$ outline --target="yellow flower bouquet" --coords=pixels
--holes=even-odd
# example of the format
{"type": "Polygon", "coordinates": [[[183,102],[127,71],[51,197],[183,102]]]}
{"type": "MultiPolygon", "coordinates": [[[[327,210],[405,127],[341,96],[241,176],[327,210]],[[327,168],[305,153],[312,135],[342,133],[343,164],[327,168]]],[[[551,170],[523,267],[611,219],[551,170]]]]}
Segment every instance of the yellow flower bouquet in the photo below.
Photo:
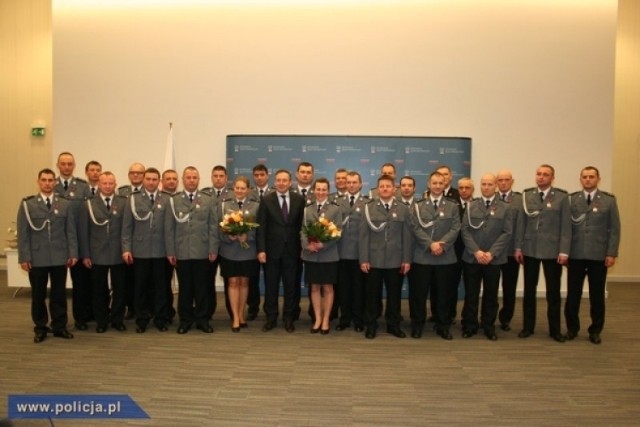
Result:
{"type": "MultiPolygon", "coordinates": [[[[220,229],[226,234],[232,236],[236,236],[248,233],[251,230],[258,228],[259,224],[249,221],[249,219],[245,219],[242,211],[234,211],[224,215],[223,219],[220,223],[220,229]]],[[[243,249],[247,249],[251,246],[245,241],[240,241],[240,244],[243,249]]]]}
{"type": "Polygon", "coordinates": [[[326,242],[339,239],[341,236],[341,231],[335,224],[335,223],[325,217],[321,217],[316,221],[307,223],[307,225],[303,227],[303,231],[310,242],[326,242]]]}

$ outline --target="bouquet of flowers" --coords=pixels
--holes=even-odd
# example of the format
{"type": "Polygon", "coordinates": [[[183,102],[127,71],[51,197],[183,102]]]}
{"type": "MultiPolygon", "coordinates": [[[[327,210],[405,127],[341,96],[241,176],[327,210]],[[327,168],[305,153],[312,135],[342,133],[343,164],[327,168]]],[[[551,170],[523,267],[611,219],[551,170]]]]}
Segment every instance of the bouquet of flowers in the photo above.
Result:
{"type": "MultiPolygon", "coordinates": [[[[220,227],[223,232],[231,236],[236,236],[245,234],[251,230],[258,228],[259,224],[245,220],[244,216],[242,211],[234,211],[224,215],[223,219],[220,223],[220,227]]],[[[240,241],[240,244],[243,249],[249,249],[249,244],[245,241],[240,241]]]]}
{"type": "Polygon", "coordinates": [[[307,225],[303,227],[303,231],[310,242],[326,242],[339,239],[341,236],[341,230],[330,220],[325,217],[321,217],[316,221],[307,223],[307,225]]]}

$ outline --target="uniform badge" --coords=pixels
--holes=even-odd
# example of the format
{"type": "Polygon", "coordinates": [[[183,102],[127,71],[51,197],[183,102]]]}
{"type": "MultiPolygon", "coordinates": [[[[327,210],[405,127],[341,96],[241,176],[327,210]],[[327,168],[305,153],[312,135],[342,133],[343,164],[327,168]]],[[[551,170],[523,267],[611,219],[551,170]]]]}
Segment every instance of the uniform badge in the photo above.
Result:
{"type": "Polygon", "coordinates": [[[58,209],[54,209],[54,214],[56,215],[60,214],[59,213],[58,209]]]}
{"type": "Polygon", "coordinates": [[[493,215],[491,216],[495,215],[495,211],[491,210],[490,215],[493,215]]]}
{"type": "Polygon", "coordinates": [[[593,212],[598,212],[598,208],[596,207],[594,207],[593,210],[593,212]]]}
{"type": "Polygon", "coordinates": [[[444,217],[444,212],[440,211],[439,214],[440,217],[444,217]]]}
{"type": "Polygon", "coordinates": [[[196,209],[199,209],[201,207],[199,206],[201,205],[197,204],[195,205],[196,209]]]}
{"type": "Polygon", "coordinates": [[[551,203],[547,203],[546,207],[547,205],[547,208],[551,208],[551,203]]]}
{"type": "Polygon", "coordinates": [[[160,209],[162,208],[162,205],[161,204],[157,204],[157,208],[160,209]]]}
{"type": "Polygon", "coordinates": [[[358,212],[360,212],[360,208],[358,207],[356,207],[355,211],[358,212]]]}
{"type": "Polygon", "coordinates": [[[179,212],[179,217],[181,217],[182,218],[184,214],[182,213],[184,212],[179,212]]]}
{"type": "Polygon", "coordinates": [[[69,196],[74,197],[74,192],[73,191],[69,193],[69,196]]]}
{"type": "Polygon", "coordinates": [[[392,215],[393,218],[397,218],[397,216],[396,212],[393,212],[392,215]]]}

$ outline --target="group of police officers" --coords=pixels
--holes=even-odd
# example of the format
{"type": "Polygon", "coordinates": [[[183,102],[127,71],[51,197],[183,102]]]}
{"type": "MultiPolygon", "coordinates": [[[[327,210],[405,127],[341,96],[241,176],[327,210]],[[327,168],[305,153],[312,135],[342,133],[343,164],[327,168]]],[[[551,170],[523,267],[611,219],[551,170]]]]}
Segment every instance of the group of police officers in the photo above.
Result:
{"type": "MultiPolygon", "coordinates": [[[[379,317],[384,316],[388,333],[402,339],[401,289],[405,275],[408,279],[411,338],[421,338],[427,321],[432,321],[435,333],[448,341],[457,315],[458,283],[462,277],[466,293],[461,315],[462,336],[467,339],[481,332],[491,341],[497,340],[496,327],[510,332],[516,301],[516,288],[521,264],[524,274],[523,326],[518,336],[525,339],[535,333],[537,284],[541,264],[545,279],[549,336],[558,343],[577,338],[580,327],[579,311],[584,281],[588,277],[591,323],[588,329],[589,342],[600,345],[605,316],[605,288],[607,271],[616,261],[620,237],[620,221],[615,196],[599,189],[599,171],[590,165],[580,171],[581,190],[571,194],[554,186],[554,167],[543,164],[536,169],[535,185],[520,193],[512,190],[514,180],[509,170],[481,176],[479,197],[474,197],[474,184],[470,178],[459,179],[457,189],[451,187],[451,170],[443,164],[429,175],[423,197],[415,195],[415,178],[405,175],[397,183],[395,165],[382,165],[376,188],[363,195],[359,172],[337,169],[329,202],[341,208],[341,237],[338,242],[339,259],[332,318],[337,320],[337,332],[352,327],[370,340],[376,337],[379,317]],[[560,284],[563,267],[568,267],[568,285],[565,306],[566,333],[562,333],[560,284]],[[501,283],[503,300],[500,311],[498,296],[501,283]],[[386,307],[383,307],[383,285],[386,289],[386,307]],[[427,298],[430,302],[431,318],[427,317],[427,298]]],[[[136,332],[144,333],[151,322],[160,331],[167,331],[176,314],[173,302],[172,280],[175,269],[179,285],[177,309],[179,334],[187,333],[193,325],[205,333],[214,332],[210,322],[216,308],[215,280],[220,242],[221,203],[236,200],[224,166],[213,167],[210,187],[200,189],[200,175],[195,167],[185,167],[181,178],[183,190],[178,192],[179,176],[175,170],[159,171],[134,162],[128,171],[129,184],[117,188],[114,173],[104,172],[98,161],[91,161],[85,166],[86,180],[74,175],[75,163],[72,153],[62,152],[57,159],[58,176],[49,168],[38,172],[38,194],[22,199],[17,217],[19,264],[28,273],[32,291],[32,312],[36,344],[45,340],[49,334],[66,339],[74,338],[67,328],[66,274],[69,269],[72,281],[72,308],[76,331],[88,329],[88,322],[96,321],[96,332],[103,333],[110,327],[125,332],[125,319],[135,318],[136,332]],[[51,288],[47,307],[47,283],[51,288]]],[[[274,187],[269,186],[269,170],[260,164],[253,168],[254,187],[248,197],[259,203],[256,256],[264,267],[266,284],[285,285],[285,329],[291,333],[300,315],[300,285],[302,274],[299,238],[303,225],[295,211],[314,204],[314,165],[302,161],[295,172],[295,186],[290,171],[275,171],[274,187]],[[290,233],[270,231],[292,229],[299,241],[291,243],[290,233]],[[281,251],[282,246],[292,245],[293,251],[281,251]],[[273,268],[277,259],[284,271],[273,268]],[[278,207],[269,214],[269,202],[278,207]]],[[[260,302],[259,277],[250,277],[247,320],[256,319],[260,302]]],[[[278,314],[277,293],[265,290],[266,332],[275,327],[278,314]]]]}

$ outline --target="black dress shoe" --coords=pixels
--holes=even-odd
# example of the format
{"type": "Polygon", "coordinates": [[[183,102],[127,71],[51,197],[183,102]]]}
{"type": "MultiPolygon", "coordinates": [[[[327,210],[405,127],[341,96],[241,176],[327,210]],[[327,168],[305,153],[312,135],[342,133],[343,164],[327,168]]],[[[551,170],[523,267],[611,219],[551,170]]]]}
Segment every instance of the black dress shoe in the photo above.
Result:
{"type": "Polygon", "coordinates": [[[240,323],[239,326],[241,328],[248,328],[248,324],[246,323],[240,323]]]}
{"type": "Polygon", "coordinates": [[[84,322],[76,322],[75,325],[75,329],[82,331],[84,331],[88,329],[88,325],[84,322]]]}
{"type": "Polygon", "coordinates": [[[158,331],[163,332],[164,332],[168,331],[168,327],[165,325],[157,325],[157,327],[158,331]]]}
{"type": "Polygon", "coordinates": [[[367,328],[365,335],[366,338],[369,339],[374,339],[376,336],[376,330],[373,328],[367,328]]]}
{"type": "Polygon", "coordinates": [[[555,334],[550,334],[551,338],[555,341],[560,343],[564,343],[565,341],[565,337],[561,333],[557,333],[555,334]]]}
{"type": "Polygon", "coordinates": [[[519,338],[527,338],[534,334],[532,333],[534,332],[524,329],[520,331],[518,335],[519,338]]]}
{"type": "Polygon", "coordinates": [[[355,332],[359,332],[359,333],[364,331],[364,327],[361,325],[356,325],[354,328],[355,332]]]}
{"type": "Polygon", "coordinates": [[[504,331],[510,331],[511,329],[510,325],[508,323],[504,323],[500,325],[500,328],[504,331]]]}
{"type": "Polygon", "coordinates": [[[417,339],[421,338],[422,334],[422,330],[418,328],[412,328],[411,336],[412,338],[417,339]]]}
{"type": "Polygon", "coordinates": [[[232,332],[235,333],[239,333],[240,331],[240,327],[231,327],[232,332]]]}
{"type": "Polygon", "coordinates": [[[341,331],[345,330],[349,328],[349,324],[345,324],[339,323],[335,328],[336,331],[341,331]]]}
{"type": "Polygon", "coordinates": [[[205,333],[213,333],[214,331],[210,324],[207,322],[208,323],[204,323],[197,325],[197,327],[198,329],[205,333]]]}
{"type": "Polygon", "coordinates": [[[315,334],[320,332],[321,328],[313,328],[313,326],[310,330],[311,335],[312,334],[315,334]]]}
{"type": "Polygon", "coordinates": [[[462,333],[463,338],[470,338],[476,334],[477,333],[467,330],[463,330],[463,335],[462,333]]]}
{"type": "Polygon", "coordinates": [[[120,331],[126,331],[126,327],[123,323],[120,323],[116,324],[112,324],[112,327],[117,330],[120,331]]]}
{"type": "Polygon", "coordinates": [[[256,319],[258,314],[257,312],[249,312],[247,316],[247,320],[250,321],[252,321],[256,319]]]}
{"type": "Polygon", "coordinates": [[[276,322],[274,321],[267,321],[263,326],[262,331],[265,332],[271,331],[276,325],[276,322]]]}
{"type": "Polygon", "coordinates": [[[99,333],[105,333],[107,329],[107,326],[105,325],[98,325],[96,328],[96,332],[99,333]]]}
{"type": "Polygon", "coordinates": [[[388,333],[398,338],[405,338],[406,336],[405,332],[403,331],[398,327],[389,327],[391,328],[387,328],[387,333],[388,333]]]}
{"type": "Polygon", "coordinates": [[[185,324],[180,324],[177,330],[177,333],[180,334],[185,334],[189,331],[190,327],[189,325],[185,324]]]}
{"type": "Polygon", "coordinates": [[[450,330],[437,330],[437,335],[446,340],[452,340],[453,338],[453,337],[449,331],[450,330]]]}
{"type": "Polygon", "coordinates": [[[56,337],[66,339],[72,339],[74,338],[73,334],[68,331],[67,329],[63,328],[64,329],[60,329],[53,332],[54,337],[56,337]]]}
{"type": "Polygon", "coordinates": [[[43,331],[37,331],[39,332],[35,332],[34,339],[34,343],[39,343],[43,342],[46,338],[47,337],[47,333],[43,331]]]}
{"type": "Polygon", "coordinates": [[[497,341],[497,335],[492,331],[488,331],[490,332],[485,332],[485,336],[488,337],[486,338],[492,341],[497,341]]]}
{"type": "Polygon", "coordinates": [[[146,327],[140,326],[139,325],[136,329],[136,333],[145,333],[146,331],[146,327]]]}
{"type": "Polygon", "coordinates": [[[295,330],[295,328],[293,320],[286,320],[285,323],[285,330],[289,333],[293,333],[295,330]]]}
{"type": "Polygon", "coordinates": [[[331,329],[321,329],[320,332],[321,335],[325,335],[329,334],[330,330],[331,329]]]}
{"type": "Polygon", "coordinates": [[[567,331],[567,332],[564,337],[565,337],[565,340],[570,341],[570,340],[574,340],[578,335],[578,333],[573,331],[567,331]]]}
{"type": "Polygon", "coordinates": [[[594,344],[599,345],[597,344],[601,344],[602,341],[599,334],[597,333],[591,333],[589,336],[589,341],[594,344]]]}

